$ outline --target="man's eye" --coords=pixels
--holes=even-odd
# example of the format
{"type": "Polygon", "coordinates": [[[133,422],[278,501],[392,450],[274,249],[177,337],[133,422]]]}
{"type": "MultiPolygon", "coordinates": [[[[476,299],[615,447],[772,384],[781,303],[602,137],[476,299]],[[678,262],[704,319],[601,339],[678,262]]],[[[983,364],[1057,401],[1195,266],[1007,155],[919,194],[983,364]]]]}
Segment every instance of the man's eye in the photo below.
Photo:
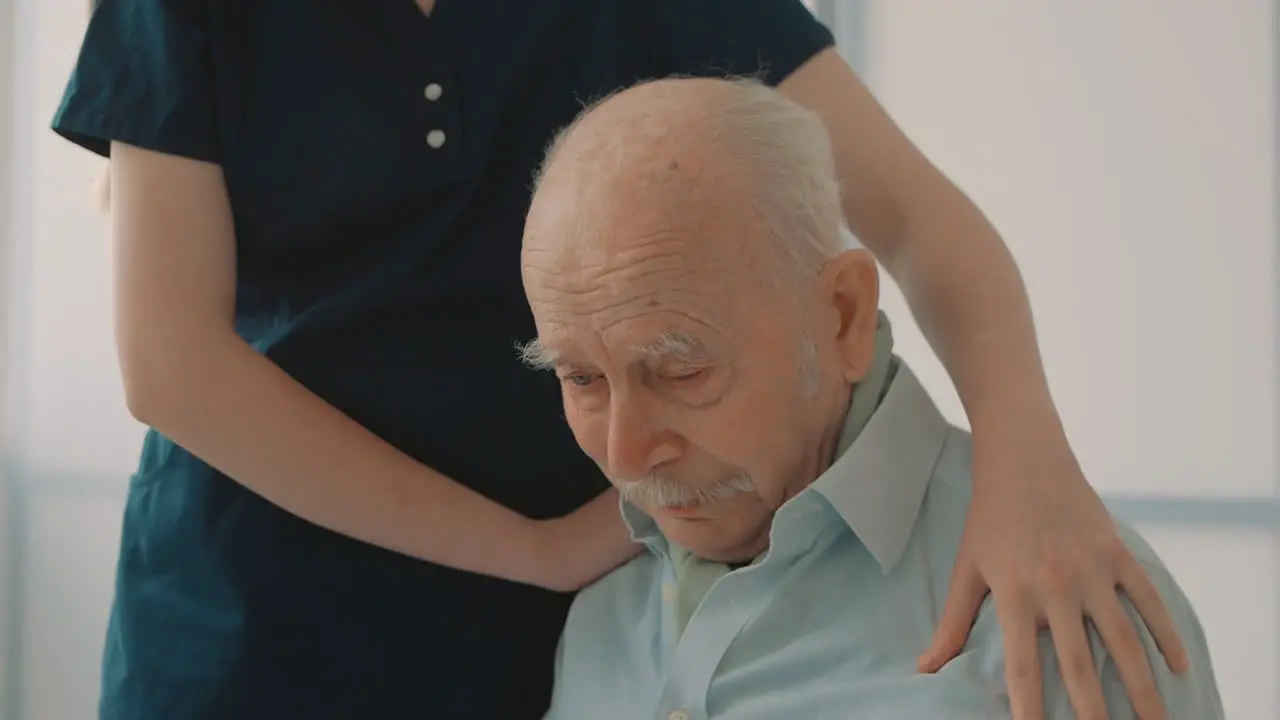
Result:
{"type": "Polygon", "coordinates": [[[563,382],[576,387],[582,388],[589,387],[597,378],[593,375],[582,373],[571,373],[562,377],[563,382]]]}
{"type": "Polygon", "coordinates": [[[695,368],[691,369],[684,369],[668,373],[666,376],[669,380],[677,382],[687,382],[701,378],[706,372],[705,368],[695,368]]]}

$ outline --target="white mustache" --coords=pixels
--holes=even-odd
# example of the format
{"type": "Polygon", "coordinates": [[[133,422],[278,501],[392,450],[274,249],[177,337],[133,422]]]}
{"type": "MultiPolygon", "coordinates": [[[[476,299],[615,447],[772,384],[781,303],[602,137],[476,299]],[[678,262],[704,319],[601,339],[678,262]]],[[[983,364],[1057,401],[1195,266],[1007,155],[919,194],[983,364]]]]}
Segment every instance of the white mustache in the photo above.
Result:
{"type": "Polygon", "coordinates": [[[634,505],[662,508],[705,505],[729,499],[739,494],[754,492],[756,488],[751,478],[743,473],[738,473],[706,487],[699,487],[661,476],[651,475],[644,480],[632,481],[616,481],[617,488],[626,500],[634,505]]]}

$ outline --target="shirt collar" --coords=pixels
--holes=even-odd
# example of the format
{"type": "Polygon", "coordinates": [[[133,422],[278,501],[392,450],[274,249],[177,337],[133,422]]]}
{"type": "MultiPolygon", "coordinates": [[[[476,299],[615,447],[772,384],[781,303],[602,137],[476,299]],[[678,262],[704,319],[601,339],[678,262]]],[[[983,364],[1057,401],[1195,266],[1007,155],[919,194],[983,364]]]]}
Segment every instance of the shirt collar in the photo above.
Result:
{"type": "Polygon", "coordinates": [[[950,427],[919,381],[907,366],[899,361],[887,393],[868,422],[830,467],[806,490],[823,496],[872,555],[885,573],[890,572],[900,559],[913,532],[927,488],[950,427]]]}
{"type": "Polygon", "coordinates": [[[665,550],[666,543],[654,519],[649,515],[625,499],[620,499],[621,514],[634,542],[646,544],[651,548],[665,550]]]}
{"type": "MultiPolygon", "coordinates": [[[[821,496],[867,548],[886,574],[899,562],[913,531],[930,478],[950,427],[910,368],[896,360],[893,376],[886,393],[864,428],[856,429],[846,422],[839,446],[842,450],[832,465],[788,505],[812,495],[821,496]]],[[[665,554],[668,546],[653,518],[623,499],[620,509],[633,539],[665,554]]],[[[784,506],[775,519],[775,525],[793,520],[784,506]]]]}

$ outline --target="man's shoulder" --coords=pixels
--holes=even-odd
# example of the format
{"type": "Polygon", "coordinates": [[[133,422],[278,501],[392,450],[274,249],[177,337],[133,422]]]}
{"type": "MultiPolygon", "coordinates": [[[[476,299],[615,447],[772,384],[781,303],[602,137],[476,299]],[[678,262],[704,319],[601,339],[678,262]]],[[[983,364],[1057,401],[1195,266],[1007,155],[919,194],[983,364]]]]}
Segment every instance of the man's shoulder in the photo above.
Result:
{"type": "MultiPolygon", "coordinates": [[[[1170,671],[1158,644],[1132,602],[1122,594],[1120,600],[1127,622],[1134,628],[1160,694],[1175,717],[1214,719],[1222,717],[1222,706],[1203,628],[1187,596],[1157,554],[1140,534],[1130,526],[1117,522],[1119,535],[1144,570],[1170,617],[1191,659],[1192,669],[1180,676],[1170,671]]],[[[1003,684],[1005,671],[1004,637],[993,600],[988,598],[980,610],[963,654],[970,655],[991,682],[1003,684]]],[[[1099,678],[1111,718],[1133,718],[1127,693],[1114,660],[1096,624],[1091,620],[1086,626],[1095,672],[1099,678]]],[[[1074,717],[1051,632],[1044,628],[1039,635],[1039,650],[1045,695],[1046,717],[1051,719],[1074,717]]]]}
{"type": "Polygon", "coordinates": [[[575,600],[574,605],[594,603],[604,599],[614,599],[618,596],[631,596],[645,593],[652,588],[653,583],[660,582],[664,573],[664,561],[652,551],[645,550],[629,561],[613,570],[580,591],[575,600]]]}
{"type": "MultiPolygon", "coordinates": [[[[1204,631],[1189,599],[1155,550],[1134,528],[1117,520],[1117,532],[1125,546],[1142,567],[1170,617],[1192,660],[1192,670],[1179,676],[1170,672],[1158,645],[1131,601],[1121,594],[1121,605],[1144,651],[1159,691],[1169,707],[1182,711],[1172,717],[1220,719],[1222,710],[1204,631]]],[[[937,569],[948,576],[962,537],[972,493],[973,448],[971,434],[954,426],[949,432],[931,478],[921,522],[928,525],[933,552],[947,567],[937,569]]],[[[988,598],[979,611],[963,654],[963,663],[989,682],[1003,687],[1005,672],[1004,637],[992,598],[988,598]]],[[[1101,681],[1113,718],[1133,717],[1118,670],[1096,625],[1089,621],[1087,630],[1096,672],[1101,681]]],[[[1073,717],[1051,632],[1045,628],[1039,635],[1039,651],[1044,679],[1047,719],[1073,717]]]]}
{"type": "Polygon", "coordinates": [[[657,647],[663,631],[661,607],[655,608],[655,603],[661,603],[663,561],[647,551],[579,592],[572,605],[560,642],[556,664],[556,677],[550,718],[572,720],[582,717],[637,717],[633,713],[652,704],[654,694],[661,684],[657,647]]]}
{"type": "Polygon", "coordinates": [[[663,587],[664,564],[662,560],[651,552],[647,551],[612,571],[579,592],[572,603],[565,629],[565,637],[570,637],[579,627],[595,637],[608,628],[627,626],[634,628],[635,617],[641,616],[663,587]]]}

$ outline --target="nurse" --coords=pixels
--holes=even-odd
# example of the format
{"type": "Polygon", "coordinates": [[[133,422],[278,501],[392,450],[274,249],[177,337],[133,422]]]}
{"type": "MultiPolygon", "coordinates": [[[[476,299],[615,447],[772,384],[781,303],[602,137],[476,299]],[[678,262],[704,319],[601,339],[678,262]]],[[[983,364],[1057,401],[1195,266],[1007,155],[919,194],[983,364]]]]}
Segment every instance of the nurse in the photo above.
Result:
{"type": "MultiPolygon", "coordinates": [[[[796,0],[103,0],[94,14],[53,126],[65,138],[110,159],[118,348],[129,410],[150,428],[129,493],[104,665],[101,716],[109,720],[536,718],[547,708],[554,650],[572,592],[635,554],[605,480],[578,448],[560,417],[558,388],[521,365],[512,345],[534,335],[519,276],[519,245],[532,174],[550,137],[588,100],[645,78],[675,74],[757,74],[822,115],[833,133],[849,225],[898,278],[957,386],[974,429],[976,492],[947,610],[920,666],[929,671],[957,653],[988,589],[1000,610],[1017,718],[1040,717],[1036,627],[1049,625],[1065,668],[1090,667],[1082,620],[1096,623],[1117,658],[1141,718],[1160,718],[1148,668],[1116,589],[1132,597],[1176,670],[1186,663],[1182,647],[1144,572],[1127,552],[1073,457],[1046,386],[1023,287],[1008,251],[982,215],[904,138],[832,48],[832,35],[796,0]]],[[[1095,680],[1085,671],[1065,678],[1082,717],[1102,703],[1095,680]]]]}

